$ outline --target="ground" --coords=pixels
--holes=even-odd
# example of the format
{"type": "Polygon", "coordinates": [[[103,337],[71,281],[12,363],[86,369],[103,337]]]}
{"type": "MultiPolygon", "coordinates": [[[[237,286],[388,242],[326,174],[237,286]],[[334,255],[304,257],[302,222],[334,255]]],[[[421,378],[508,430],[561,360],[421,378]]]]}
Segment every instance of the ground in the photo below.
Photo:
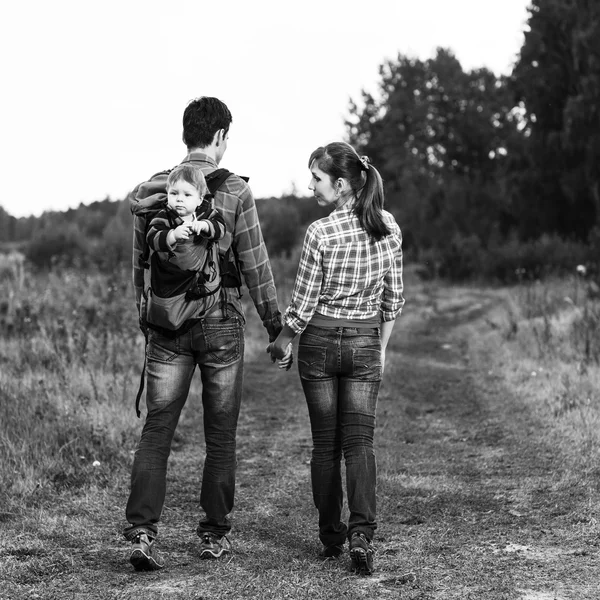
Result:
{"type": "Polygon", "coordinates": [[[170,464],[168,493],[159,542],[168,562],[161,572],[136,573],[128,563],[127,545],[120,535],[128,482],[126,476],[118,486],[93,490],[85,498],[63,495],[43,518],[55,520],[54,535],[40,540],[38,552],[17,535],[1,547],[0,560],[23,561],[24,568],[1,582],[0,599],[27,598],[203,599],[366,598],[509,600],[579,600],[599,598],[598,471],[577,472],[569,456],[554,443],[550,424],[541,420],[518,388],[504,377],[497,350],[498,338],[489,337],[491,317],[502,309],[502,293],[464,288],[433,287],[409,300],[390,341],[377,415],[378,513],[376,572],[369,578],[350,574],[348,553],[338,560],[321,561],[309,481],[310,439],[307,413],[296,370],[286,373],[273,367],[264,353],[265,341],[249,340],[238,448],[238,483],[232,535],[233,555],[219,561],[200,561],[195,534],[202,460],[201,408],[192,397],[180,424],[170,464]]]}

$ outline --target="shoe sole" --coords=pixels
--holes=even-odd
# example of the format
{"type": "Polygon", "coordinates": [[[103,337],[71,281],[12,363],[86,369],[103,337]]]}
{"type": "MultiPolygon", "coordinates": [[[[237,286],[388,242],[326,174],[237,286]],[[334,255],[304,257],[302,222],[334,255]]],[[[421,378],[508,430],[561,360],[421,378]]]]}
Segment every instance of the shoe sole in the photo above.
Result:
{"type": "Polygon", "coordinates": [[[158,570],[163,568],[164,564],[158,564],[153,557],[146,555],[143,551],[139,550],[134,550],[130,557],[130,562],[133,566],[136,571],[147,571],[158,570]]]}
{"type": "Polygon", "coordinates": [[[210,550],[206,549],[201,552],[200,554],[200,558],[203,559],[214,559],[219,558],[225,554],[229,553],[230,551],[222,548],[221,550],[217,552],[210,550]]]}
{"type": "Polygon", "coordinates": [[[354,571],[361,575],[371,575],[373,572],[373,567],[369,565],[369,559],[368,552],[362,548],[355,548],[350,551],[351,561],[351,566],[354,571]]]}

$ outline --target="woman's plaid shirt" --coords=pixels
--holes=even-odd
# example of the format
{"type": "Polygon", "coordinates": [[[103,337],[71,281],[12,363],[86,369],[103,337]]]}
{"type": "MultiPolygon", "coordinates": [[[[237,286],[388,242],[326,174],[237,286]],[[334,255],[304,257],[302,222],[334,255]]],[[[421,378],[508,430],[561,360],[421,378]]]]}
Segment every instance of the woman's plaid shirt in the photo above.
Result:
{"type": "Polygon", "coordinates": [[[347,205],[333,211],[329,216],[316,221],[309,226],[306,233],[291,301],[284,315],[284,322],[297,334],[303,331],[315,312],[334,318],[356,320],[379,318],[383,321],[390,321],[397,318],[404,304],[403,292],[401,234],[399,227],[390,213],[383,210],[383,217],[392,233],[378,241],[372,241],[361,226],[351,207],[347,205]]]}

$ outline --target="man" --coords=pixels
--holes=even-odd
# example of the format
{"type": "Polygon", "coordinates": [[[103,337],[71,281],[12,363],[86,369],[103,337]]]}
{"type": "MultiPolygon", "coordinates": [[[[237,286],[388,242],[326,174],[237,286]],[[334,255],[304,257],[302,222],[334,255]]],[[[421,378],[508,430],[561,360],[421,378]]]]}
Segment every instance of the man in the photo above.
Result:
{"type": "MultiPolygon", "coordinates": [[[[201,558],[217,558],[232,551],[227,535],[231,528],[229,516],[234,504],[236,457],[236,432],[241,400],[244,345],[244,314],[238,287],[222,287],[222,299],[210,313],[193,323],[189,330],[175,338],[150,329],[148,333],[147,362],[147,415],[134,461],[131,478],[131,490],[126,510],[128,526],[124,531],[125,538],[133,543],[130,560],[136,570],[155,570],[164,566],[164,559],[154,546],[166,491],[166,472],[171,443],[196,365],[200,368],[206,453],[201,489],[200,504],[205,513],[197,528],[201,558]]],[[[269,341],[274,341],[281,329],[281,320],[272,273],[251,190],[243,178],[231,174],[215,193],[214,205],[224,218],[226,234],[219,242],[221,254],[234,256],[256,309],[268,333],[269,341]]],[[[184,161],[198,165],[206,176],[217,168],[227,148],[231,114],[226,105],[216,98],[202,97],[190,102],[183,114],[183,140],[189,152],[184,161]]],[[[136,301],[139,309],[144,273],[137,260],[144,245],[145,223],[136,215],[133,252],[136,301]]],[[[131,193],[139,198],[144,183],[131,193]]],[[[223,286],[228,285],[224,273],[223,286]]]]}

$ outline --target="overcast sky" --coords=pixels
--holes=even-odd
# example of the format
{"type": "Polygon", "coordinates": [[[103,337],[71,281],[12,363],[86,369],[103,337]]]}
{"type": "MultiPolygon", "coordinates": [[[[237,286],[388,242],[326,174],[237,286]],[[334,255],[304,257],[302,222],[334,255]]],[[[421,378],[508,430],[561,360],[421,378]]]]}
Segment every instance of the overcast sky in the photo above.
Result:
{"type": "Polygon", "coordinates": [[[105,198],[120,199],[137,183],[157,171],[176,165],[187,153],[181,139],[181,116],[188,101],[201,95],[217,96],[228,105],[233,115],[229,147],[221,166],[248,177],[256,197],[280,196],[296,187],[300,193],[308,193],[307,158],[315,147],[344,137],[349,98],[359,99],[362,88],[376,93],[380,64],[401,54],[425,59],[433,57],[438,46],[452,49],[465,70],[486,66],[498,74],[509,73],[521,47],[529,2],[525,0],[307,0],[202,1],[104,0],[95,4],[78,0],[35,0],[28,2],[10,2],[3,6],[0,39],[3,92],[0,101],[0,157],[5,186],[0,203],[13,216],[38,215],[47,210],[62,210],[105,198]]]}

